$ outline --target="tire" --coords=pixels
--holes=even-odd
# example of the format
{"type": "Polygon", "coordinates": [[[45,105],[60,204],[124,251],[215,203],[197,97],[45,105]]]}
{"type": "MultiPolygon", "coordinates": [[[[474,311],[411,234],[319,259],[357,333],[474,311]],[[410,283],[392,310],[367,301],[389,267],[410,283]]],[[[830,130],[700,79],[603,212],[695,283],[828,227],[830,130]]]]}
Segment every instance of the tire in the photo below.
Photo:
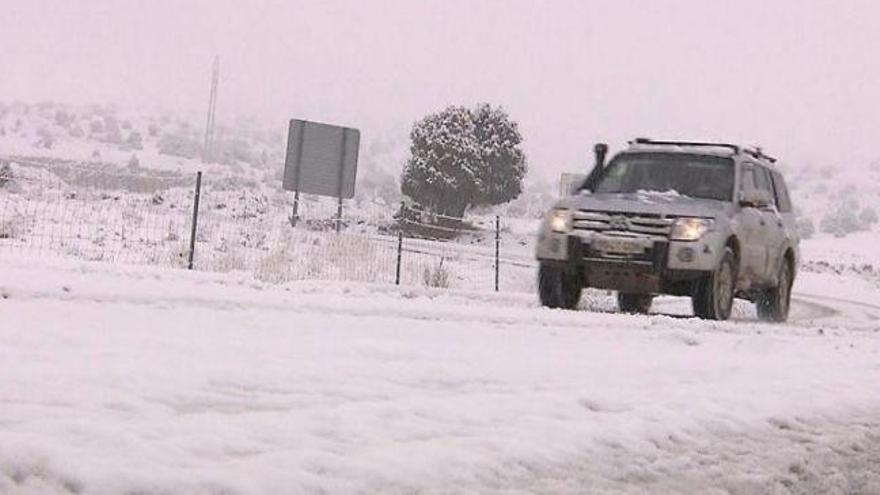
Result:
{"type": "Polygon", "coordinates": [[[791,289],[793,280],[791,264],[786,260],[780,269],[777,286],[764,292],[756,303],[757,313],[760,320],[771,322],[785,322],[788,317],[790,307],[791,289]]]}
{"type": "Polygon", "coordinates": [[[551,308],[575,309],[580,301],[582,289],[582,284],[577,273],[571,270],[541,263],[539,269],[539,275],[538,286],[541,305],[551,308]]]}
{"type": "Polygon", "coordinates": [[[697,283],[692,298],[693,309],[695,316],[703,319],[718,320],[727,320],[730,316],[732,309],[736,283],[738,266],[736,258],[731,248],[726,248],[721,261],[714,271],[697,283]]]}
{"type": "Polygon", "coordinates": [[[618,292],[617,297],[619,310],[625,313],[642,314],[647,314],[650,310],[654,296],[650,294],[635,294],[618,292]]]}

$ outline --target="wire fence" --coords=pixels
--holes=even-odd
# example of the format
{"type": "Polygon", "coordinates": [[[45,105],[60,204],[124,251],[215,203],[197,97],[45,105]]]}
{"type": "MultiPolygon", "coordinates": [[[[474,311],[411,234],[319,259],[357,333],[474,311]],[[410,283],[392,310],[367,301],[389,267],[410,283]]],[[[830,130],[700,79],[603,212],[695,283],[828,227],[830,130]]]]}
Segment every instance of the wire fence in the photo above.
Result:
{"type": "Polygon", "coordinates": [[[180,264],[187,253],[184,234],[190,220],[186,213],[192,197],[191,179],[187,177],[125,174],[118,171],[74,165],[49,169],[39,163],[16,164],[14,168],[4,167],[5,172],[0,172],[0,247],[14,253],[69,256],[86,260],[157,264],[180,264]]]}
{"type": "Polygon", "coordinates": [[[291,194],[268,188],[242,187],[226,177],[204,177],[197,186],[196,174],[160,174],[105,165],[19,159],[0,161],[0,253],[63,257],[96,261],[187,267],[191,256],[193,269],[209,271],[248,271],[262,280],[278,283],[308,279],[367,282],[481,290],[534,291],[535,269],[528,236],[511,233],[506,221],[492,215],[465,221],[399,205],[348,201],[343,206],[343,218],[337,218],[337,201],[301,195],[296,228],[291,225],[291,194]],[[196,217],[193,213],[196,195],[200,198],[196,217]]]}

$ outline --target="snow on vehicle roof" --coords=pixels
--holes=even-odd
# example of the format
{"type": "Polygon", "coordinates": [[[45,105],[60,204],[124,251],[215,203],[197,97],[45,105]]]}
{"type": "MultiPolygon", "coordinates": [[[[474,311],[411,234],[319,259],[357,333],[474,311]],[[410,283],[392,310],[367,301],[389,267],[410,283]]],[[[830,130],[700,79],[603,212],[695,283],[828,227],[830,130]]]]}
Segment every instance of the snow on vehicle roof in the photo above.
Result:
{"type": "Polygon", "coordinates": [[[629,152],[656,152],[683,153],[726,157],[730,157],[736,154],[731,148],[720,145],[718,146],[694,146],[666,144],[654,144],[632,143],[626,151],[629,152]]]}
{"type": "Polygon", "coordinates": [[[739,154],[729,146],[720,144],[716,146],[706,145],[666,144],[654,144],[648,143],[632,142],[622,153],[674,153],[698,155],[712,156],[730,158],[734,157],[738,155],[743,155],[754,161],[758,162],[767,167],[776,170],[778,167],[773,159],[763,156],[756,156],[746,151],[748,147],[741,147],[739,154]]]}

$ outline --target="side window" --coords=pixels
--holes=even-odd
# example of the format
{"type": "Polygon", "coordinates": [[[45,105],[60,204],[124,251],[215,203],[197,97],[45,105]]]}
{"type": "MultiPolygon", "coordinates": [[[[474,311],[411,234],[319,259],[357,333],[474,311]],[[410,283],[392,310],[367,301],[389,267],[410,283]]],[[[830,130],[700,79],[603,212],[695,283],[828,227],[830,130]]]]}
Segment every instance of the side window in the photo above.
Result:
{"type": "Polygon", "coordinates": [[[750,164],[746,164],[742,169],[741,190],[743,191],[754,190],[756,187],[755,168],[750,164]]]}
{"type": "Polygon", "coordinates": [[[777,207],[781,213],[785,213],[793,211],[790,197],[783,178],[778,172],[773,172],[772,177],[774,189],[776,193],[777,207]]]}
{"type": "Polygon", "coordinates": [[[775,197],[769,173],[765,168],[761,167],[755,167],[755,185],[757,189],[763,190],[768,192],[771,197],[775,197]]]}

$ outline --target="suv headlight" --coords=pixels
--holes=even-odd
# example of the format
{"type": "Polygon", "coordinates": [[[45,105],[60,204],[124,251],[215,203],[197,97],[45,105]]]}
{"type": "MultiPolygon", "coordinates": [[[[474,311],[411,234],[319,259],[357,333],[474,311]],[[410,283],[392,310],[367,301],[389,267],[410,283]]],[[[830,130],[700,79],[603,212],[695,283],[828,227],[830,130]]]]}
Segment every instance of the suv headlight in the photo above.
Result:
{"type": "Polygon", "coordinates": [[[714,227],[714,220],[701,218],[678,218],[673,225],[672,231],[669,238],[674,241],[695,241],[700,239],[703,235],[714,227]]]}
{"type": "Polygon", "coordinates": [[[572,227],[572,216],[570,210],[560,209],[552,210],[549,221],[550,227],[553,232],[560,233],[568,233],[572,227]]]}

